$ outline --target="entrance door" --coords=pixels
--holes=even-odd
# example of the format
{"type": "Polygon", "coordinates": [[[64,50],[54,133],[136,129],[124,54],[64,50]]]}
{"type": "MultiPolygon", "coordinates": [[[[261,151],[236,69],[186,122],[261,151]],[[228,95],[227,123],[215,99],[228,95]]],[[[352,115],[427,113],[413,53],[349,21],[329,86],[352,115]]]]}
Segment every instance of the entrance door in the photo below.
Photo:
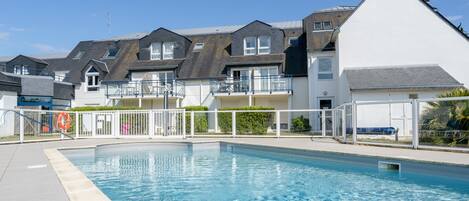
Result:
{"type": "MultiPolygon", "coordinates": [[[[327,111],[326,110],[325,115],[326,132],[328,135],[331,130],[332,132],[332,111],[327,111]]],[[[333,103],[332,99],[320,99],[319,102],[319,108],[322,109],[332,109],[332,103],[333,103]]],[[[322,131],[322,123],[323,119],[322,118],[322,113],[320,113],[318,119],[319,117],[319,123],[320,123],[319,127],[322,131]]]]}

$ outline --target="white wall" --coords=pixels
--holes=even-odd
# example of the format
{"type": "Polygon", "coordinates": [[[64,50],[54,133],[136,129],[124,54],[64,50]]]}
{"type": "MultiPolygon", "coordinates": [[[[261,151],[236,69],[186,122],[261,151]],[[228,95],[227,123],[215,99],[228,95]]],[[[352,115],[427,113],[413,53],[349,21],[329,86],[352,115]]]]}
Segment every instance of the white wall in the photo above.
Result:
{"type": "MultiPolygon", "coordinates": [[[[0,137],[3,136],[7,136],[14,135],[15,121],[15,114],[12,112],[7,112],[3,110],[0,110],[0,137]]],[[[3,109],[15,109],[17,105],[17,92],[0,91],[0,108],[3,109]]]]}
{"type": "Polygon", "coordinates": [[[210,110],[214,110],[216,107],[216,103],[215,99],[210,92],[210,84],[208,80],[194,80],[192,81],[184,81],[185,83],[185,97],[182,102],[182,106],[207,106],[210,110]]]}
{"type": "MultiPolygon", "coordinates": [[[[396,103],[394,104],[385,104],[363,105],[357,106],[357,126],[362,128],[365,127],[391,127],[398,128],[400,136],[411,136],[411,127],[412,107],[410,103],[396,103]]],[[[418,98],[432,98],[445,91],[443,90],[423,90],[419,91],[403,90],[398,91],[374,90],[370,90],[366,91],[352,92],[352,100],[357,101],[376,101],[399,100],[409,100],[409,94],[418,94],[418,98]]]]}
{"type": "Polygon", "coordinates": [[[451,27],[431,10],[426,7],[420,0],[366,0],[348,20],[341,26],[337,43],[340,67],[341,73],[344,68],[401,65],[438,64],[459,81],[469,86],[469,41],[451,27]]]}
{"type": "Polygon", "coordinates": [[[310,109],[319,109],[319,98],[328,98],[333,99],[333,107],[337,105],[338,101],[337,100],[338,94],[339,74],[339,70],[338,66],[337,59],[335,52],[314,52],[308,54],[308,70],[309,106],[310,109]],[[328,57],[332,58],[333,79],[329,80],[318,80],[318,59],[322,57],[328,57]]]}
{"type": "Polygon", "coordinates": [[[105,94],[103,90],[95,91],[86,91],[86,86],[88,86],[84,83],[79,84],[81,85],[75,85],[75,98],[72,102],[72,107],[93,106],[105,106],[111,104],[110,100],[107,100],[105,94]]]}

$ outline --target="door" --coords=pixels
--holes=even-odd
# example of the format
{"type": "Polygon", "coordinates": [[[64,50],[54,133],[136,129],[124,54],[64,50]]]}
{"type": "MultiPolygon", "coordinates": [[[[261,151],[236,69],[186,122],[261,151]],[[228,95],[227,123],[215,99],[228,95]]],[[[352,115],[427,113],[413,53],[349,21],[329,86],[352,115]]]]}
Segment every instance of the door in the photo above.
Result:
{"type": "Polygon", "coordinates": [[[233,91],[236,92],[248,92],[250,88],[250,70],[234,70],[233,73],[233,91]]]}
{"type": "MultiPolygon", "coordinates": [[[[325,115],[326,133],[329,134],[332,130],[332,111],[325,111],[325,115]]],[[[328,98],[323,98],[325,99],[319,99],[319,108],[322,109],[332,109],[333,105],[333,100],[328,98]]],[[[322,131],[323,122],[322,124],[323,119],[322,116],[322,111],[319,115],[319,127],[322,131]]]]}

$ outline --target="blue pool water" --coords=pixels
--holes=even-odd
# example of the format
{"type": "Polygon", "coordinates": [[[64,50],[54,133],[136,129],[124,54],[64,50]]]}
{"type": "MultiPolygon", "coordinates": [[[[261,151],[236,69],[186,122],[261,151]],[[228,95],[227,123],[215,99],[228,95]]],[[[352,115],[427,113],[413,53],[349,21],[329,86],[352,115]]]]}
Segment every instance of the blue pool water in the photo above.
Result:
{"type": "Polygon", "coordinates": [[[112,200],[212,200],[216,201],[231,200],[385,200],[469,200],[469,181],[462,177],[452,177],[456,170],[437,166],[428,171],[429,164],[422,164],[407,162],[401,164],[401,171],[379,169],[376,163],[379,159],[321,153],[302,155],[288,152],[236,145],[224,144],[189,145],[183,144],[133,144],[103,146],[96,149],[66,150],[61,152],[78,167],[112,200]],[[435,174],[435,171],[448,171],[448,174],[435,174]]]}

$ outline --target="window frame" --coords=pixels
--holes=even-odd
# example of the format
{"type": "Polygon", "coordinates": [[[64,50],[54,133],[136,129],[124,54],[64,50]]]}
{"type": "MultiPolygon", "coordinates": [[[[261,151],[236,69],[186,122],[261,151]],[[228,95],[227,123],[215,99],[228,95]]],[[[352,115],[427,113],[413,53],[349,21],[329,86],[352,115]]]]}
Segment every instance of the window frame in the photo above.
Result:
{"type": "Polygon", "coordinates": [[[244,46],[243,51],[245,56],[247,56],[256,55],[257,51],[257,37],[253,36],[247,36],[249,37],[244,37],[243,42],[244,46]],[[247,43],[248,39],[255,39],[253,40],[254,42],[254,47],[247,47],[247,43]],[[248,51],[253,51],[250,53],[248,53],[248,51]]]}
{"type": "Polygon", "coordinates": [[[334,60],[330,57],[322,57],[317,59],[318,64],[317,65],[317,79],[321,81],[333,80],[334,78],[333,61],[334,60]],[[329,71],[321,71],[321,61],[325,61],[325,60],[329,61],[330,65],[329,71]],[[321,75],[330,75],[330,78],[321,78],[321,75]]]}
{"type": "Polygon", "coordinates": [[[162,52],[163,54],[162,49],[163,49],[162,44],[164,43],[160,42],[154,42],[150,44],[150,60],[162,60],[162,52]],[[154,46],[157,47],[159,47],[159,53],[155,53],[153,48],[154,46]]]}
{"type": "Polygon", "coordinates": [[[334,29],[333,26],[332,21],[323,21],[322,23],[323,25],[322,26],[323,30],[333,30],[334,29]],[[325,24],[328,23],[329,23],[329,28],[326,28],[325,24]]]}
{"type": "Polygon", "coordinates": [[[257,47],[258,47],[257,54],[260,55],[266,55],[271,53],[271,47],[272,45],[271,40],[271,36],[267,36],[263,35],[264,36],[258,36],[257,39],[257,44],[258,42],[257,47]],[[261,46],[261,38],[263,38],[264,37],[268,39],[267,42],[268,40],[268,46],[261,46]],[[268,52],[262,52],[261,54],[261,50],[268,50],[268,52]]]}
{"type": "Polygon", "coordinates": [[[174,52],[176,44],[175,42],[166,42],[162,43],[162,60],[170,60],[174,59],[174,52]],[[170,50],[172,50],[170,54],[166,52],[166,48],[168,47],[164,46],[168,44],[172,44],[172,49],[170,50]],[[171,57],[167,57],[167,55],[171,55],[171,57]]]}
{"type": "Polygon", "coordinates": [[[100,78],[99,72],[89,72],[90,70],[94,68],[97,71],[95,67],[94,66],[90,66],[86,72],[85,75],[86,92],[87,91],[99,91],[100,83],[99,76],[100,78]],[[91,81],[92,85],[89,84],[90,80],[91,77],[91,81]],[[93,90],[90,90],[91,89],[93,90]]]}
{"type": "Polygon", "coordinates": [[[116,58],[120,51],[121,50],[117,47],[110,47],[112,48],[108,48],[106,53],[104,57],[102,58],[107,59],[112,59],[116,58]],[[110,56],[110,50],[112,49],[116,49],[116,53],[112,56],[110,56]]]}

